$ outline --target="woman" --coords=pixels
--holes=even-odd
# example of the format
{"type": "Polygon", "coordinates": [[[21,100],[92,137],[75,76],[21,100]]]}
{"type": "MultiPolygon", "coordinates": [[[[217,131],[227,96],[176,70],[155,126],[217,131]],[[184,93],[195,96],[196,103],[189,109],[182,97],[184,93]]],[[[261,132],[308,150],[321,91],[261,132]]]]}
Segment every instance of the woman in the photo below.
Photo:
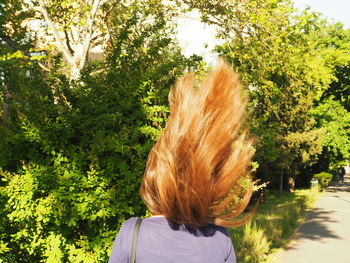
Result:
{"type": "MultiPolygon", "coordinates": [[[[234,220],[247,207],[252,191],[252,184],[248,174],[248,167],[253,154],[251,145],[252,139],[246,140],[247,131],[241,129],[245,119],[245,111],[247,99],[242,93],[237,76],[227,64],[223,63],[216,70],[211,72],[197,89],[193,74],[186,74],[169,94],[170,116],[166,127],[150,153],[140,191],[142,197],[153,216],[142,221],[138,235],[136,250],[136,263],[191,262],[209,263],[224,262],[236,262],[235,255],[231,240],[225,227],[231,227],[241,224],[246,219],[234,220]]],[[[131,218],[124,223],[116,238],[109,263],[123,263],[130,262],[133,234],[136,218],[131,218]]]]}

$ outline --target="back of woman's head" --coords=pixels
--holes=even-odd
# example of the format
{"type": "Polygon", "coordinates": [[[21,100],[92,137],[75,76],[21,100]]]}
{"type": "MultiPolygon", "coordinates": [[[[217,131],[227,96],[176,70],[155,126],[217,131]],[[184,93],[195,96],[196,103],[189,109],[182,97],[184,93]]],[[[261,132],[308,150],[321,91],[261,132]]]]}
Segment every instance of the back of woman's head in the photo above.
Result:
{"type": "Polygon", "coordinates": [[[242,126],[245,119],[247,98],[243,95],[239,82],[238,77],[227,64],[223,63],[216,69],[209,74],[199,87],[195,88],[193,74],[188,74],[178,81],[176,87],[169,93],[170,116],[167,124],[162,134],[150,153],[140,191],[142,197],[152,214],[163,214],[171,223],[182,224],[193,227],[198,227],[210,223],[226,226],[233,226],[240,223],[235,218],[242,213],[249,201],[252,192],[247,169],[253,154],[251,145],[253,140],[246,139],[246,132],[242,126]]]}

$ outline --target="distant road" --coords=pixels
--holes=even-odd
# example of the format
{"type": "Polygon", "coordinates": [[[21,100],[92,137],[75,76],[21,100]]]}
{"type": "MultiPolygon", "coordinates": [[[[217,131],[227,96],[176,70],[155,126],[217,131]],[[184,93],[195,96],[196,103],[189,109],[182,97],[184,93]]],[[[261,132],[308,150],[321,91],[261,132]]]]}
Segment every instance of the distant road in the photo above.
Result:
{"type": "Polygon", "coordinates": [[[305,222],[286,247],[284,251],[281,252],[277,258],[276,263],[350,263],[350,175],[346,174],[344,183],[335,183],[327,189],[327,193],[323,194],[320,199],[316,204],[315,207],[310,213],[305,222]]]}

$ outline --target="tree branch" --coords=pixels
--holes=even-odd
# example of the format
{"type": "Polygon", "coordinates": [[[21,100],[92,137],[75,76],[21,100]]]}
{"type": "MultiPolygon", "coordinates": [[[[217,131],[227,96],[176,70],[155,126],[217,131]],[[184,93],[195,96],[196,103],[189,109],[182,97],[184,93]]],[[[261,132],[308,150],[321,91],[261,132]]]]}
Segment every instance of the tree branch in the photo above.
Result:
{"type": "Polygon", "coordinates": [[[50,70],[50,69],[40,62],[38,60],[37,64],[38,62],[39,67],[43,69],[45,71],[49,72],[50,70]]]}
{"type": "Polygon", "coordinates": [[[73,58],[70,52],[64,44],[54,23],[50,18],[46,7],[44,1],[45,0],[38,0],[40,5],[41,11],[48,25],[53,33],[57,43],[57,46],[60,48],[68,62],[71,63],[73,62],[73,58]]]}
{"type": "Polygon", "coordinates": [[[87,22],[88,23],[87,30],[87,34],[85,37],[83,45],[83,51],[81,55],[81,58],[79,68],[83,68],[86,62],[87,55],[89,51],[92,39],[93,31],[93,27],[95,20],[96,15],[99,7],[101,3],[101,0],[94,0],[96,1],[92,1],[93,7],[92,5],[91,15],[88,17],[87,22]]]}
{"type": "Polygon", "coordinates": [[[97,0],[93,2],[93,4],[91,12],[91,18],[92,22],[94,20],[99,7],[102,2],[102,0],[97,0]]]}
{"type": "MultiPolygon", "coordinates": [[[[106,19],[113,10],[117,4],[117,2],[113,2],[109,7],[107,11],[106,11],[104,15],[104,19],[106,19]]],[[[102,6],[104,4],[103,2],[102,6]]]]}
{"type": "Polygon", "coordinates": [[[99,6],[101,6],[108,2],[110,0],[100,0],[99,6]]]}
{"type": "Polygon", "coordinates": [[[5,35],[0,35],[0,39],[6,43],[8,47],[11,51],[21,50],[21,48],[19,44],[11,39],[9,36],[5,35]]]}
{"type": "Polygon", "coordinates": [[[71,46],[70,43],[69,35],[68,34],[67,30],[64,30],[64,32],[66,40],[66,44],[69,51],[72,56],[74,55],[74,51],[71,46]]]}
{"type": "Polygon", "coordinates": [[[104,35],[101,33],[99,34],[95,35],[97,36],[92,37],[91,41],[95,41],[96,40],[100,37],[104,35]]]}

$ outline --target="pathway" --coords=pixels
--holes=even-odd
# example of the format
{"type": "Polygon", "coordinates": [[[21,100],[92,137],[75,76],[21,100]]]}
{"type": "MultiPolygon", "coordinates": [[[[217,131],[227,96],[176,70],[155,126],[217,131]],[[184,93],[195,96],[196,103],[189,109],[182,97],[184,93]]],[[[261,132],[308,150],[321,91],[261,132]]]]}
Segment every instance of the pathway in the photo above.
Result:
{"type": "Polygon", "coordinates": [[[305,222],[285,248],[277,257],[277,263],[350,263],[350,175],[346,175],[344,183],[335,183],[331,186],[327,188],[327,192],[323,194],[313,209],[308,216],[305,222]]]}

